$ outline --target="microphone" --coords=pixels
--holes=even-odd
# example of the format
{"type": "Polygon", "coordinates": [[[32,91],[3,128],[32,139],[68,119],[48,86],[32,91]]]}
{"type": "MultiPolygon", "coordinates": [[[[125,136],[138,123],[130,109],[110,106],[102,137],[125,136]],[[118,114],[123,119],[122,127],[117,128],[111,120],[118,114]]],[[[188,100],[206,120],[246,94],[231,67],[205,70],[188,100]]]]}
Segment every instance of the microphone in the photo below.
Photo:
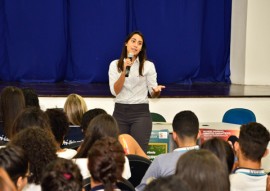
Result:
{"type": "MultiPolygon", "coordinates": [[[[132,66],[127,66],[126,69],[125,77],[129,77],[130,67],[132,66]]],[[[131,61],[132,61],[133,55],[132,53],[128,53],[128,57],[130,60],[131,61]]]]}

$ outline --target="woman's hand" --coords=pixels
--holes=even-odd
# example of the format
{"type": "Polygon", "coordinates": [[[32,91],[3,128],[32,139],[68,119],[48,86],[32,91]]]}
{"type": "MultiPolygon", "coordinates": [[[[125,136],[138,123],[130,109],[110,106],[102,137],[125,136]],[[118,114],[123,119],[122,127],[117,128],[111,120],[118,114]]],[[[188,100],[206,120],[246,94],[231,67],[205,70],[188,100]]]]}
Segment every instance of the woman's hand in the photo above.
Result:
{"type": "Polygon", "coordinates": [[[123,71],[126,71],[127,66],[131,67],[133,63],[132,62],[130,59],[125,59],[124,62],[124,66],[123,71]]]}
{"type": "Polygon", "coordinates": [[[157,86],[152,88],[153,90],[152,95],[150,95],[154,98],[159,96],[163,88],[164,90],[165,86],[161,85],[159,85],[157,86]]]}

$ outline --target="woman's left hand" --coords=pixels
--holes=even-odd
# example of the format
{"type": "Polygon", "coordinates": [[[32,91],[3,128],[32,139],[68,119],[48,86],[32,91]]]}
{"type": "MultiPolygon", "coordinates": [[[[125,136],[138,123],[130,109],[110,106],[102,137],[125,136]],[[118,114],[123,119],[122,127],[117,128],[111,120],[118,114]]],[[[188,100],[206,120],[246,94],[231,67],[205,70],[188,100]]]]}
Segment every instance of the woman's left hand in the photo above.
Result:
{"type": "Polygon", "coordinates": [[[153,91],[151,95],[151,97],[155,98],[160,96],[160,94],[163,88],[164,90],[165,86],[159,85],[157,86],[152,88],[153,90],[153,91]]]}
{"type": "Polygon", "coordinates": [[[163,88],[164,90],[165,86],[161,85],[159,85],[157,86],[152,88],[155,93],[158,93],[162,91],[163,88]]]}

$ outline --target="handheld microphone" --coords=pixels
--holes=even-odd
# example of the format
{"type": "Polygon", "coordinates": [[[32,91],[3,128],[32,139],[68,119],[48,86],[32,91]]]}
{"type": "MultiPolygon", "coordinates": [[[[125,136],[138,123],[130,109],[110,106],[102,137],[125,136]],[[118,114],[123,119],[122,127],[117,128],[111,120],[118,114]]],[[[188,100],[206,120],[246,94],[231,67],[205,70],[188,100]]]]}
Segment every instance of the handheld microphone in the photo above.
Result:
{"type": "MultiPolygon", "coordinates": [[[[126,69],[125,77],[129,77],[130,67],[132,66],[127,66],[126,69]]],[[[128,57],[130,60],[131,61],[132,61],[133,55],[132,53],[128,53],[128,57]]]]}

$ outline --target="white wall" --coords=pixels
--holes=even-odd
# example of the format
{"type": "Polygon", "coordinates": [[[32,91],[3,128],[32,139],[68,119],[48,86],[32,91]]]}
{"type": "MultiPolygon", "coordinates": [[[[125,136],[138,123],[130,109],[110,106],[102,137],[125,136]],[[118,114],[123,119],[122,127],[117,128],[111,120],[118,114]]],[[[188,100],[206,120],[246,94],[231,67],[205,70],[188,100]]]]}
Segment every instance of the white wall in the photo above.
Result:
{"type": "Polygon", "coordinates": [[[246,35],[246,30],[247,8],[247,0],[238,0],[236,1],[232,1],[232,9],[231,30],[231,46],[230,59],[231,79],[232,83],[239,84],[245,84],[245,67],[246,35]]]}
{"type": "Polygon", "coordinates": [[[236,84],[255,85],[270,85],[270,77],[269,73],[270,69],[270,23],[270,13],[269,9],[270,5],[270,0],[238,0],[236,1],[232,1],[232,16],[231,39],[231,77],[232,83],[236,84]]]}
{"type": "MultiPolygon", "coordinates": [[[[168,122],[172,121],[175,114],[182,110],[191,110],[195,112],[201,122],[221,122],[223,115],[228,109],[236,107],[242,107],[250,109],[256,114],[257,121],[261,123],[270,129],[270,98],[164,98],[160,99],[150,99],[150,112],[157,112],[161,114],[165,117],[168,122]]],[[[85,100],[89,109],[98,108],[102,108],[106,110],[109,114],[112,114],[114,106],[114,102],[113,98],[92,98],[86,97],[85,100]]],[[[66,97],[39,97],[41,108],[44,110],[48,108],[63,108],[66,97]]]]}
{"type": "Polygon", "coordinates": [[[270,85],[270,74],[269,76],[270,68],[270,10],[269,12],[270,4],[270,0],[249,0],[248,3],[247,15],[246,46],[246,73],[245,80],[246,84],[257,85],[257,84],[266,85],[270,85]]]}

